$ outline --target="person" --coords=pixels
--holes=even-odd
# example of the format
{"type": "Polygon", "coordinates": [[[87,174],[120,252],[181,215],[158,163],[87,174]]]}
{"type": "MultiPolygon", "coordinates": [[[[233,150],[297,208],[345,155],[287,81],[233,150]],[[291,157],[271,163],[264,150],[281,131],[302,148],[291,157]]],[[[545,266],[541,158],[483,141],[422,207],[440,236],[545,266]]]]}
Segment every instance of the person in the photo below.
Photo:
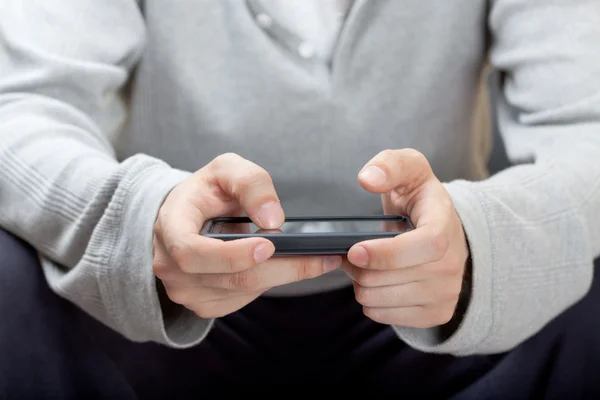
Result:
{"type": "Polygon", "coordinates": [[[595,375],[599,362],[594,259],[600,255],[600,4],[597,0],[391,1],[316,1],[0,0],[0,262],[1,268],[0,393],[2,398],[184,398],[233,393],[359,393],[459,399],[596,397],[600,392],[595,375]],[[288,215],[374,215],[383,213],[408,215],[416,229],[391,239],[364,241],[352,247],[346,256],[274,257],[273,243],[261,238],[224,242],[199,235],[204,222],[218,216],[247,215],[262,229],[277,229],[288,215]],[[490,145],[486,130],[476,124],[480,83],[489,68],[497,73],[499,92],[492,105],[512,165],[491,175],[484,168],[490,145]]]}

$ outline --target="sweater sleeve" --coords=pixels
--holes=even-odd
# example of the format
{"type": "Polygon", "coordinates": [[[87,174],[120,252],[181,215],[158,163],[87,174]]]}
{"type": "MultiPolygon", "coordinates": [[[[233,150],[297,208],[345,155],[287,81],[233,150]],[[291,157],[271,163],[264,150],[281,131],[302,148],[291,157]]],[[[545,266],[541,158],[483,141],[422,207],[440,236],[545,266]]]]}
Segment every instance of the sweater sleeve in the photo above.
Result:
{"type": "Polygon", "coordinates": [[[45,275],[52,289],[97,319],[131,340],[159,342],[174,347],[190,346],[203,339],[213,321],[198,318],[185,309],[171,304],[163,310],[152,269],[152,247],[153,225],[160,205],[171,189],[190,174],[172,168],[160,160],[140,154],[118,161],[109,139],[123,122],[126,112],[121,94],[144,47],[145,27],[137,2],[133,0],[32,0],[22,1],[0,0],[0,159],[0,226],[29,242],[40,254],[45,275]]]}
{"type": "Polygon", "coordinates": [[[493,66],[501,76],[501,94],[497,102],[498,124],[513,166],[481,182],[454,181],[446,183],[464,227],[472,252],[472,291],[469,304],[460,326],[449,339],[440,337],[438,329],[410,329],[395,327],[400,337],[414,347],[423,351],[459,355],[503,352],[514,348],[541,330],[552,320],[586,295],[593,276],[593,262],[600,254],[600,2],[596,0],[492,0],[489,23],[492,39],[490,58],[493,66]]]}

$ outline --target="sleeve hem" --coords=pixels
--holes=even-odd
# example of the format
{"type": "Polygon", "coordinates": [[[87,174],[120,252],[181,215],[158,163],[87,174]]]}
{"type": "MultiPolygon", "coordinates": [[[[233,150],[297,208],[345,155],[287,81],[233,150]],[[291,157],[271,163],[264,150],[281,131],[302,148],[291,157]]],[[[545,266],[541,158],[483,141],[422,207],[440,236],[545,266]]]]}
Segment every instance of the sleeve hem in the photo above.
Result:
{"type": "Polygon", "coordinates": [[[494,322],[494,318],[492,301],[494,290],[493,268],[494,262],[492,243],[484,206],[472,190],[472,184],[462,181],[455,181],[444,185],[452,198],[470,246],[472,263],[472,279],[471,296],[463,319],[455,332],[445,340],[440,340],[438,328],[424,329],[409,328],[396,326],[393,327],[400,338],[413,348],[421,351],[435,353],[445,353],[457,355],[466,355],[481,352],[480,345],[486,341],[492,330],[494,322]]]}
{"type": "Polygon", "coordinates": [[[191,173],[174,169],[160,161],[146,158],[147,162],[140,162],[131,174],[132,179],[123,183],[121,198],[117,202],[117,207],[122,209],[119,226],[114,228],[118,233],[115,238],[114,249],[105,268],[107,286],[108,312],[121,334],[133,341],[152,341],[174,348],[186,348],[196,345],[206,337],[215,320],[200,318],[182,306],[171,304],[167,308],[162,307],[152,267],[152,254],[153,228],[159,208],[166,197],[175,186],[190,176],[191,173]],[[170,309],[170,314],[166,315],[162,309],[170,309]]]}

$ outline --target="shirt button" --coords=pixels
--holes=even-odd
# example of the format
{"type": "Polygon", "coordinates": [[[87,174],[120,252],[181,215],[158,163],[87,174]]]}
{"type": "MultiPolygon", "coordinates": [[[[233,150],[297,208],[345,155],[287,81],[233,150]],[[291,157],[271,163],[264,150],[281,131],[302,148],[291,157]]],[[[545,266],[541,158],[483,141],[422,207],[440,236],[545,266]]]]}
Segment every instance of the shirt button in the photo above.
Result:
{"type": "Polygon", "coordinates": [[[268,28],[272,26],[273,22],[273,19],[268,15],[264,13],[260,13],[256,16],[257,24],[264,28],[268,28]]]}
{"type": "Polygon", "coordinates": [[[310,43],[304,42],[299,45],[298,50],[298,52],[302,58],[308,59],[314,56],[315,52],[315,49],[310,43]]]}

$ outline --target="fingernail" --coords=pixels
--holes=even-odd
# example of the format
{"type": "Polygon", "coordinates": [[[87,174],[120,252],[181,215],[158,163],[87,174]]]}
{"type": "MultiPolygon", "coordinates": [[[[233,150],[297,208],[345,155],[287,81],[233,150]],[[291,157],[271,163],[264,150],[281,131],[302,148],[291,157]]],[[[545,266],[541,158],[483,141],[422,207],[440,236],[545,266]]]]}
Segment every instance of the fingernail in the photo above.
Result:
{"type": "Polygon", "coordinates": [[[358,266],[360,267],[364,267],[368,266],[369,260],[369,256],[367,251],[364,247],[360,246],[358,246],[354,249],[353,254],[353,263],[358,266]]]}
{"type": "Polygon", "coordinates": [[[384,171],[380,168],[376,166],[373,165],[365,167],[360,174],[360,177],[365,181],[373,185],[378,186],[383,185],[387,182],[387,177],[384,171]]]}
{"type": "Polygon", "coordinates": [[[271,249],[269,245],[265,243],[260,243],[254,250],[254,259],[256,263],[261,263],[267,260],[271,255],[271,249]]]}
{"type": "Polygon", "coordinates": [[[323,263],[324,272],[327,273],[337,269],[341,266],[342,260],[343,259],[339,256],[328,256],[324,258],[323,263]]]}
{"type": "Polygon", "coordinates": [[[264,204],[260,206],[257,212],[257,217],[259,221],[263,228],[270,229],[275,229],[282,225],[284,221],[284,215],[283,210],[279,202],[272,201],[264,204]]]}

